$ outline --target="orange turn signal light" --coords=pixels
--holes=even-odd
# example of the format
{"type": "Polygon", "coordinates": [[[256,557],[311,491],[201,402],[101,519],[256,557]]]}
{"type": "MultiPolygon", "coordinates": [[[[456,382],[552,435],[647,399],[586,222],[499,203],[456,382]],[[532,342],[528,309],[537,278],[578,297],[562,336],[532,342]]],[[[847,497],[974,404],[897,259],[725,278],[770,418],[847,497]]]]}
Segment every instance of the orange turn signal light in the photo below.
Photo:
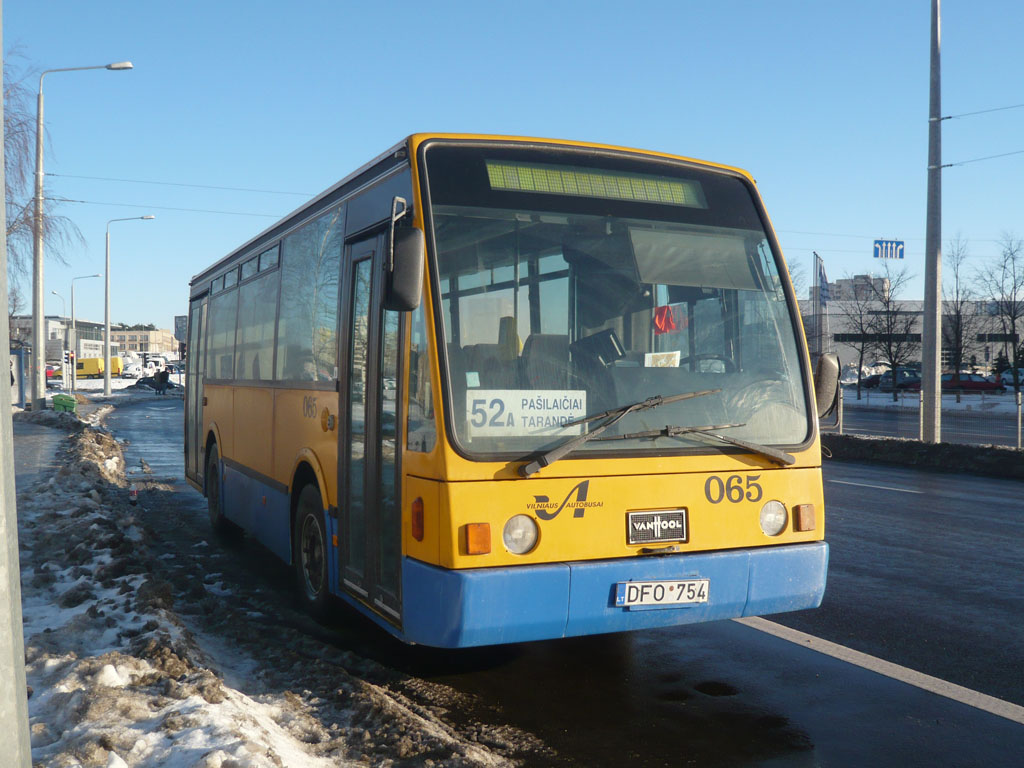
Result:
{"type": "Polygon", "coordinates": [[[411,534],[416,541],[423,541],[424,537],[424,507],[422,497],[418,497],[411,503],[411,513],[410,517],[411,523],[411,534]]]}
{"type": "Polygon", "coordinates": [[[465,526],[466,538],[466,548],[467,554],[474,555],[487,554],[491,552],[491,546],[490,523],[470,523],[465,526]]]}
{"type": "Polygon", "coordinates": [[[815,530],[816,525],[814,504],[798,504],[793,509],[794,529],[799,532],[811,531],[815,530]]]}

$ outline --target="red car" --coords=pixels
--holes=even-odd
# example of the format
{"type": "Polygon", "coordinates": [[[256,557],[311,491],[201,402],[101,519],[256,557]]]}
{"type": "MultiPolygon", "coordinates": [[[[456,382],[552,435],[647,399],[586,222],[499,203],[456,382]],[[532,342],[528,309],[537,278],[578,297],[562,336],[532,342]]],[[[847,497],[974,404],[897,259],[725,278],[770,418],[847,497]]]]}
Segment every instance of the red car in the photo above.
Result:
{"type": "Polygon", "coordinates": [[[966,392],[1006,392],[1006,387],[1000,382],[994,382],[978,374],[959,373],[961,374],[942,374],[941,379],[941,386],[943,390],[960,390],[966,392]]]}

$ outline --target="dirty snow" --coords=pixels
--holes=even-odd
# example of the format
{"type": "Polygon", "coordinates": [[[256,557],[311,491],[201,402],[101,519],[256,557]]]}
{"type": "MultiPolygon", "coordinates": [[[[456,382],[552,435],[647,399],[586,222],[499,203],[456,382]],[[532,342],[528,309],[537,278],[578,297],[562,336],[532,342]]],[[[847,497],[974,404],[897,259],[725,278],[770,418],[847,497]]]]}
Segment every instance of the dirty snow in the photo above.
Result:
{"type": "MultiPolygon", "coordinates": [[[[255,606],[232,606],[240,600],[222,573],[171,569],[183,560],[211,555],[158,550],[164,543],[142,518],[145,508],[129,506],[120,444],[104,430],[83,424],[73,416],[46,411],[15,416],[68,431],[68,443],[61,450],[62,468],[53,478],[18,493],[24,624],[33,764],[57,768],[143,766],[234,768],[349,766],[502,766],[514,764],[500,751],[508,733],[468,739],[443,720],[444,707],[416,700],[424,681],[373,682],[362,674],[375,664],[346,652],[303,648],[316,642],[301,636],[285,636],[283,648],[266,650],[271,634],[292,631],[275,625],[255,606]],[[256,656],[262,652],[281,661],[276,665],[256,656]]],[[[205,553],[205,541],[193,545],[205,553]]]]}

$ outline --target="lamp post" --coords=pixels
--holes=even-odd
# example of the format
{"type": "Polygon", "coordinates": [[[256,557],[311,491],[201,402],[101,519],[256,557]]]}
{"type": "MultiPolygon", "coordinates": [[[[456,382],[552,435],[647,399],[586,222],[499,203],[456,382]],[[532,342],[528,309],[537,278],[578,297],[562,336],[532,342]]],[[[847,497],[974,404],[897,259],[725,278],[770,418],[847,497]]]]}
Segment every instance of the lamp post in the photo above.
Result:
{"type": "Polygon", "coordinates": [[[66,350],[68,341],[67,316],[67,305],[64,297],[55,290],[51,290],[51,294],[54,295],[62,301],[62,324],[64,327],[64,341],[63,346],[66,350]]]}
{"type": "Polygon", "coordinates": [[[151,220],[155,218],[152,214],[143,216],[122,218],[108,220],[106,230],[105,288],[104,353],[104,396],[111,396],[110,358],[110,336],[111,332],[110,323],[110,224],[118,221],[151,220]]]}
{"type": "Polygon", "coordinates": [[[33,226],[34,234],[33,273],[33,310],[32,385],[31,408],[34,412],[45,407],[45,356],[44,351],[45,341],[43,309],[44,297],[43,263],[44,251],[43,215],[44,205],[43,182],[43,116],[44,112],[43,79],[48,73],[98,69],[119,70],[129,70],[133,68],[132,62],[124,61],[103,65],[52,69],[43,71],[40,75],[37,103],[35,193],[33,226]]]}
{"type": "Polygon", "coordinates": [[[72,368],[72,376],[71,381],[72,391],[75,391],[77,387],[77,360],[80,354],[77,335],[77,330],[75,308],[75,288],[74,283],[76,280],[102,277],[101,273],[96,274],[73,277],[71,281],[71,308],[72,330],[72,349],[75,359],[75,364],[72,368]]]}

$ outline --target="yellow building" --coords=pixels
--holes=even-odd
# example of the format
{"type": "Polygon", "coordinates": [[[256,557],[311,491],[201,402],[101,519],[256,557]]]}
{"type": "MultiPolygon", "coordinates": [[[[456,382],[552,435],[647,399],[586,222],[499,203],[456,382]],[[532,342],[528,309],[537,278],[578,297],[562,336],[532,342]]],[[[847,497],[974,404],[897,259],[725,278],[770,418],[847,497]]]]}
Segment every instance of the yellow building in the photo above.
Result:
{"type": "Polygon", "coordinates": [[[131,330],[112,328],[111,333],[111,342],[117,344],[121,350],[128,352],[163,354],[176,357],[178,352],[178,343],[171,331],[165,329],[145,330],[131,330]]]}

